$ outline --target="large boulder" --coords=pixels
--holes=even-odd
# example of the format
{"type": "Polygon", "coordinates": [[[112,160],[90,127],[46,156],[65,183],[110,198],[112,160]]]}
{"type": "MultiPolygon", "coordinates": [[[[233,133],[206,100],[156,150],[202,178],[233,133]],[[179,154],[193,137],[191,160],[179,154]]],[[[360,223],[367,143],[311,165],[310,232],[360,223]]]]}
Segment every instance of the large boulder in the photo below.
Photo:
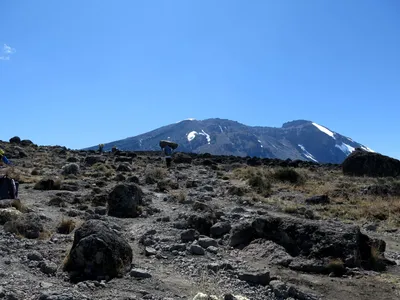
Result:
{"type": "Polygon", "coordinates": [[[232,228],[230,240],[230,246],[237,246],[249,244],[253,240],[260,238],[271,241],[283,247],[288,254],[293,257],[302,257],[310,259],[322,260],[329,259],[340,259],[346,267],[362,266],[367,268],[374,267],[378,259],[383,258],[383,254],[385,250],[385,241],[371,239],[367,236],[361,233],[359,227],[336,222],[320,221],[303,219],[282,215],[278,216],[272,215],[265,215],[265,216],[257,218],[251,223],[243,223],[232,228]]]}
{"type": "Polygon", "coordinates": [[[13,144],[20,144],[21,142],[21,141],[20,137],[16,136],[15,136],[11,138],[10,138],[9,142],[13,144]]]}
{"type": "Polygon", "coordinates": [[[79,228],[75,232],[73,244],[64,266],[64,271],[69,272],[71,280],[75,282],[85,280],[108,280],[117,277],[121,277],[129,271],[131,267],[131,263],[133,255],[132,250],[128,242],[118,235],[103,221],[93,219],[86,222],[79,228]]]}
{"type": "Polygon", "coordinates": [[[348,156],[342,164],[342,170],[345,175],[358,176],[385,177],[395,177],[400,175],[400,161],[396,159],[376,153],[369,152],[359,149],[358,149],[348,156]]]}
{"type": "Polygon", "coordinates": [[[143,202],[142,199],[143,193],[141,189],[138,185],[134,184],[119,184],[113,189],[109,195],[108,200],[108,215],[121,218],[125,218],[136,217],[140,215],[140,206],[143,202]]]}
{"type": "Polygon", "coordinates": [[[12,217],[12,219],[4,224],[4,231],[13,233],[17,235],[21,235],[29,239],[34,239],[39,238],[44,231],[43,222],[40,216],[34,213],[26,213],[28,214],[23,214],[16,218],[12,217]]]}

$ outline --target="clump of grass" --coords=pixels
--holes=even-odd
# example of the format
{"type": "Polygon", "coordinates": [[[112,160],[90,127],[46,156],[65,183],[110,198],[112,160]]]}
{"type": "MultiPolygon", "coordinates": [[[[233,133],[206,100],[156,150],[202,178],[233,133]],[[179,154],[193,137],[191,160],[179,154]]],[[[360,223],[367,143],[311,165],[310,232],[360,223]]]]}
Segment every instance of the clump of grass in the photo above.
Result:
{"type": "Polygon", "coordinates": [[[62,179],[54,179],[56,180],[50,179],[42,179],[34,185],[34,189],[39,190],[60,190],[62,181],[60,180],[62,179]]]}
{"type": "Polygon", "coordinates": [[[329,261],[326,267],[326,268],[329,273],[333,273],[336,276],[343,276],[341,275],[345,274],[346,270],[343,260],[339,258],[334,258],[329,261]]]}
{"type": "Polygon", "coordinates": [[[268,172],[261,168],[255,168],[248,167],[244,168],[234,169],[234,174],[239,178],[247,181],[248,185],[255,191],[259,194],[264,195],[262,196],[268,197],[271,193],[272,185],[270,181],[268,172]]]}
{"type": "Polygon", "coordinates": [[[38,239],[41,240],[45,240],[50,238],[51,234],[51,232],[46,230],[42,231],[39,234],[39,235],[38,239]]]}
{"type": "Polygon", "coordinates": [[[57,227],[57,232],[61,234],[68,234],[72,232],[75,228],[75,226],[76,224],[74,220],[70,219],[62,219],[62,220],[58,226],[57,227]]]}
{"type": "Polygon", "coordinates": [[[40,175],[40,172],[38,168],[35,168],[31,171],[31,175],[36,176],[36,175],[40,175]]]}
{"type": "Polygon", "coordinates": [[[275,170],[272,175],[272,177],[276,180],[284,182],[291,182],[289,183],[300,185],[305,183],[305,177],[292,168],[282,168],[275,170]]]}
{"type": "Polygon", "coordinates": [[[370,265],[373,270],[378,271],[382,271],[386,269],[386,266],[383,260],[384,259],[382,253],[379,248],[379,245],[371,245],[371,246],[370,265]]]}
{"type": "Polygon", "coordinates": [[[167,176],[166,170],[162,168],[156,167],[154,168],[148,168],[145,173],[145,182],[148,184],[153,184],[157,182],[162,179],[166,178],[167,176]]]}

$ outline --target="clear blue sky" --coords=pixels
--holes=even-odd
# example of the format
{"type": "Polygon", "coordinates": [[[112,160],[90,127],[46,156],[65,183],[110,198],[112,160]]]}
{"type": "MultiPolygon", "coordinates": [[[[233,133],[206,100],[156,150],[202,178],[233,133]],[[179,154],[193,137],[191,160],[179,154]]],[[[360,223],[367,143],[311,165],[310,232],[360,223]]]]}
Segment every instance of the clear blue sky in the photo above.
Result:
{"type": "Polygon", "coordinates": [[[0,4],[0,101],[2,109],[0,139],[7,140],[14,135],[30,139],[41,145],[64,145],[71,148],[80,148],[139,134],[187,118],[205,119],[215,117],[231,119],[250,125],[281,126],[284,122],[296,119],[312,120],[385,154],[400,158],[399,118],[400,108],[400,1],[396,0],[299,0],[252,1],[218,0],[126,1],[78,0],[60,1],[2,0],[0,4]]]}

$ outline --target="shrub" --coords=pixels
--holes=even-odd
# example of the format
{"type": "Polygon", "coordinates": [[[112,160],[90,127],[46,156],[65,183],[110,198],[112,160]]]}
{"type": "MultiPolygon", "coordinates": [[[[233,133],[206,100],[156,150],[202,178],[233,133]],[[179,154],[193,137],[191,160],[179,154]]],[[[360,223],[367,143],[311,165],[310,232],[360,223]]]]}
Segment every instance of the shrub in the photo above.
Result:
{"type": "Polygon", "coordinates": [[[57,232],[61,234],[68,234],[72,232],[74,230],[75,226],[75,221],[71,219],[62,219],[62,220],[58,226],[57,227],[57,232]]]}
{"type": "Polygon", "coordinates": [[[255,173],[248,179],[248,183],[256,192],[265,196],[269,196],[271,194],[271,190],[272,186],[269,180],[262,175],[263,174],[255,173]]]}
{"type": "Polygon", "coordinates": [[[293,184],[304,184],[305,182],[305,178],[295,170],[291,168],[280,168],[274,172],[272,176],[276,180],[284,182],[289,182],[293,184]]]}
{"type": "Polygon", "coordinates": [[[77,175],[79,173],[79,169],[80,169],[78,164],[74,163],[69,163],[63,167],[62,174],[65,175],[77,175]]]}

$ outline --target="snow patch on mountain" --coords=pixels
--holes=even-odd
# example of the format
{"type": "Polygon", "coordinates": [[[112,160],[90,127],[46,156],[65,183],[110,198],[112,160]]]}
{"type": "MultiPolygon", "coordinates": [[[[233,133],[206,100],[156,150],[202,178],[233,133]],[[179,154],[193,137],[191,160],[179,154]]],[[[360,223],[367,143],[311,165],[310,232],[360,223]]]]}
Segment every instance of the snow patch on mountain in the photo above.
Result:
{"type": "Polygon", "coordinates": [[[343,143],[341,144],[336,144],[335,147],[339,148],[341,150],[347,155],[348,155],[354,151],[355,151],[355,148],[347,144],[343,143]]]}
{"type": "Polygon", "coordinates": [[[177,123],[175,124],[180,123],[184,121],[196,121],[196,119],[194,118],[190,118],[186,119],[176,122],[177,123]]]}
{"type": "Polygon", "coordinates": [[[301,149],[303,151],[303,155],[308,158],[315,162],[318,162],[311,153],[308,152],[303,145],[299,144],[298,145],[301,149]]]}
{"type": "Polygon", "coordinates": [[[326,128],[325,127],[313,122],[312,124],[316,127],[321,131],[330,136],[334,139],[336,139],[333,132],[326,128]]]}
{"type": "Polygon", "coordinates": [[[193,131],[188,133],[187,135],[187,139],[190,143],[196,136],[197,135],[202,135],[206,137],[208,144],[210,144],[211,140],[210,135],[208,134],[203,130],[200,132],[193,131]]]}
{"type": "Polygon", "coordinates": [[[197,133],[196,131],[191,131],[193,132],[188,133],[187,138],[189,142],[191,141],[196,137],[197,133]]]}
{"type": "Polygon", "coordinates": [[[258,141],[260,144],[261,148],[263,148],[262,142],[259,140],[258,141]]]}
{"type": "Polygon", "coordinates": [[[219,124],[219,127],[221,131],[222,134],[223,132],[223,130],[221,126],[219,124]]]}
{"type": "Polygon", "coordinates": [[[207,134],[203,129],[201,133],[198,133],[207,137],[206,138],[208,143],[209,145],[211,141],[211,139],[209,134],[207,134]]]}
{"type": "Polygon", "coordinates": [[[361,148],[366,151],[375,153],[375,151],[366,146],[362,145],[361,144],[361,148]]]}

